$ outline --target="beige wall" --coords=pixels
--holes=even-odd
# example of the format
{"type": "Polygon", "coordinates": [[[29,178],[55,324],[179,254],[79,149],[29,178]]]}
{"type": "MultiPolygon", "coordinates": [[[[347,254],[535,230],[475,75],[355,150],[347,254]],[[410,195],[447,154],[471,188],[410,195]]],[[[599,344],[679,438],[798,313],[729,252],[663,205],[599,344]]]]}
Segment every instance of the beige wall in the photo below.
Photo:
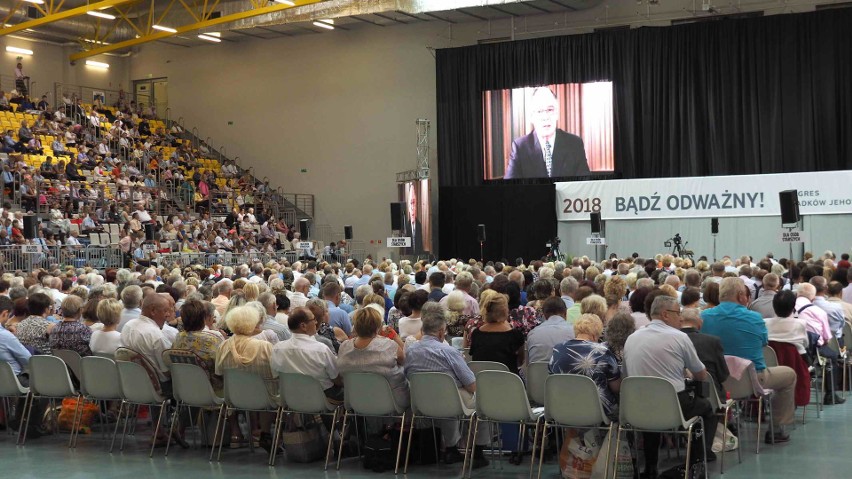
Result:
{"type": "MultiPolygon", "coordinates": [[[[344,223],[354,226],[356,239],[384,241],[390,232],[389,203],[397,200],[395,173],[415,168],[416,151],[415,120],[422,117],[436,121],[434,57],[428,47],[434,45],[444,27],[436,22],[420,26],[357,29],[273,40],[245,40],[189,49],[158,45],[146,46],[132,59],[131,78],[168,77],[170,106],[173,118],[181,116],[187,128],[197,127],[204,137],[211,135],[214,148],[225,145],[228,157],[240,156],[240,165],[253,167],[258,178],[269,177],[274,185],[283,186],[286,192],[316,194],[316,222],[341,230],[344,223]]],[[[431,146],[435,148],[435,128],[433,123],[431,146]]]]}

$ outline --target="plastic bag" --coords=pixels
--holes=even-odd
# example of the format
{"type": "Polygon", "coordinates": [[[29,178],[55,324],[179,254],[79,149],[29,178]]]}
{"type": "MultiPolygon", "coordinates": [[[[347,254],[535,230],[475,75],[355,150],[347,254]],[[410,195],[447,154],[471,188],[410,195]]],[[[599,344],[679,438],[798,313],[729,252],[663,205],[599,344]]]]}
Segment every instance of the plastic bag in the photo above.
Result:
{"type": "Polygon", "coordinates": [[[725,429],[723,422],[718,422],[712,446],[712,451],[715,453],[720,453],[724,443],[725,452],[733,451],[738,448],[738,438],[730,431],[725,429]]]}
{"type": "Polygon", "coordinates": [[[615,446],[615,438],[610,436],[608,431],[598,454],[598,460],[595,461],[592,471],[592,478],[604,478],[604,472],[608,472],[608,477],[613,477],[620,479],[634,479],[634,465],[630,447],[626,439],[623,438],[619,445],[614,457],[609,453],[610,448],[615,446]],[[606,462],[607,456],[609,456],[610,466],[607,471],[606,462]],[[615,472],[615,476],[613,476],[613,469],[615,472]]]}
{"type": "MultiPolygon", "coordinates": [[[[582,479],[603,478],[607,453],[610,446],[610,439],[606,430],[592,429],[578,429],[568,428],[565,433],[563,446],[559,454],[560,469],[564,479],[582,479]]],[[[619,453],[616,457],[615,467],[617,472],[616,478],[623,479],[633,479],[633,466],[628,444],[625,441],[619,448],[619,453]]],[[[611,463],[609,471],[612,475],[613,467],[611,463]]]]}
{"type": "MultiPolygon", "coordinates": [[[[61,409],[57,421],[57,425],[60,430],[66,431],[70,431],[73,425],[74,417],[78,402],[77,398],[70,397],[63,399],[61,409]]],[[[79,425],[80,429],[84,434],[88,434],[92,425],[100,411],[98,405],[92,402],[83,400],[82,409],[82,417],[79,425]]]]}

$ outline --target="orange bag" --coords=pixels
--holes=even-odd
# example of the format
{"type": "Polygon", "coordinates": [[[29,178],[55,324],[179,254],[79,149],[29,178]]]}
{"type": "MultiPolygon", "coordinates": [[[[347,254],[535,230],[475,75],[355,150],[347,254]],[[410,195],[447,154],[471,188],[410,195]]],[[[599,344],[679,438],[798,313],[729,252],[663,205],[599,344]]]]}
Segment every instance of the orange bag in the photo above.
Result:
{"type": "MultiPolygon", "coordinates": [[[[65,398],[62,402],[61,410],[57,422],[58,428],[64,431],[70,431],[72,428],[74,417],[78,402],[78,398],[65,398]]],[[[99,413],[99,406],[95,403],[86,400],[82,400],[82,416],[79,426],[81,431],[87,434],[90,432],[90,427],[99,413]]]]}

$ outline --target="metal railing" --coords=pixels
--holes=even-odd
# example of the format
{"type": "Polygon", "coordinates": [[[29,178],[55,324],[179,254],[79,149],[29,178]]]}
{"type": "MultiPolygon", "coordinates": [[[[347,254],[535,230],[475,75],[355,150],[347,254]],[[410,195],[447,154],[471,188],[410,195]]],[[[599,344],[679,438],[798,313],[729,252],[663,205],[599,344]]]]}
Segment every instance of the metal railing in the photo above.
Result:
{"type": "Polygon", "coordinates": [[[90,267],[101,269],[108,268],[117,268],[122,266],[122,254],[116,245],[90,246],[44,246],[37,244],[28,244],[26,245],[16,245],[0,246],[0,265],[4,271],[28,273],[39,268],[48,268],[57,266],[90,267]]]}

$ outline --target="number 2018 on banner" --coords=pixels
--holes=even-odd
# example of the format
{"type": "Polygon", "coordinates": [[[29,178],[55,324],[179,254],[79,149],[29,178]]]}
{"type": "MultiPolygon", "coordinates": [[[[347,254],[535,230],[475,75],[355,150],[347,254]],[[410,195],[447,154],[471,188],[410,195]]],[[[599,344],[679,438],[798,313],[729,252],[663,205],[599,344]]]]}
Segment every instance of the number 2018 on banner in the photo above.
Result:
{"type": "Polygon", "coordinates": [[[567,214],[574,213],[582,213],[601,212],[601,199],[596,197],[597,198],[577,198],[575,199],[567,198],[563,200],[565,206],[563,212],[567,214]]]}

